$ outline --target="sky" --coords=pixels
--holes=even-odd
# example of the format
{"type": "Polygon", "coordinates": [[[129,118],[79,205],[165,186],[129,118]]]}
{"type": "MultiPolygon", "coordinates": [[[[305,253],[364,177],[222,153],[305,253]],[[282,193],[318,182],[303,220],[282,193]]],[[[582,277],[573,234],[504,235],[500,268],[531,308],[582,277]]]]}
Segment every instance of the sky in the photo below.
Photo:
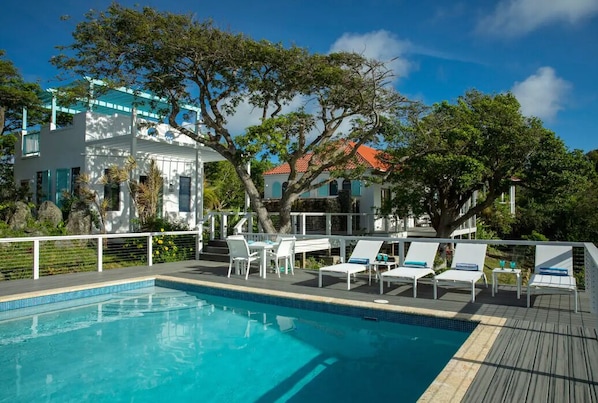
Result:
{"type": "MultiPolygon", "coordinates": [[[[254,39],[304,47],[314,54],[345,50],[358,52],[368,57],[388,62],[396,75],[394,85],[399,92],[411,99],[419,100],[429,105],[446,100],[453,103],[468,90],[476,89],[487,94],[511,92],[518,98],[524,115],[537,117],[571,149],[590,151],[598,148],[598,0],[481,0],[475,1],[417,0],[272,0],[253,1],[231,0],[206,1],[202,0],[120,0],[121,5],[132,7],[136,4],[179,14],[191,14],[198,20],[212,19],[219,28],[246,35],[254,39]]],[[[6,51],[5,58],[13,62],[26,81],[38,81],[43,89],[55,86],[57,72],[48,60],[58,53],[55,46],[71,44],[73,28],[90,9],[106,10],[111,0],[3,0],[0,9],[0,48],[6,51]]]]}

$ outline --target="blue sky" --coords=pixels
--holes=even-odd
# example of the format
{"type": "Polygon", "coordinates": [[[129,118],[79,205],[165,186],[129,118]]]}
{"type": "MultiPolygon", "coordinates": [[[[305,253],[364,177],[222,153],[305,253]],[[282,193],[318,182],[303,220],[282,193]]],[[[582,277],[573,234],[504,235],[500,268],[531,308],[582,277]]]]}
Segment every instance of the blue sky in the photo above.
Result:
{"type": "MultiPolygon", "coordinates": [[[[570,149],[592,150],[598,147],[598,0],[491,0],[469,1],[423,0],[311,0],[261,1],[145,0],[142,4],[164,11],[193,14],[198,19],[212,18],[220,28],[243,33],[253,38],[298,45],[314,52],[325,53],[336,50],[352,50],[380,60],[395,60],[392,67],[397,75],[396,88],[406,96],[430,104],[444,100],[453,101],[467,90],[474,88],[486,93],[513,92],[519,100],[524,114],[541,118],[545,126],[555,132],[570,149]]],[[[28,81],[39,81],[44,89],[56,85],[55,71],[48,61],[56,53],[55,46],[71,44],[71,31],[89,9],[105,10],[111,2],[107,0],[3,0],[0,15],[0,47],[28,81]],[[60,21],[67,14],[71,20],[60,21]]],[[[118,3],[131,7],[137,2],[126,0],[118,3]]]]}

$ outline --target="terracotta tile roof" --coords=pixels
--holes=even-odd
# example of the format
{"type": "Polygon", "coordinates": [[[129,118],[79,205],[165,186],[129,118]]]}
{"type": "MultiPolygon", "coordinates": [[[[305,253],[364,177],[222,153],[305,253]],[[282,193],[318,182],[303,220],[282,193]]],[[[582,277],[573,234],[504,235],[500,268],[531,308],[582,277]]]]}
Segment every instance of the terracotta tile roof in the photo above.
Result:
{"type": "MultiPolygon", "coordinates": [[[[357,151],[356,157],[359,164],[364,164],[367,168],[379,171],[386,171],[386,165],[375,157],[383,152],[361,144],[357,151]]],[[[311,160],[313,156],[313,152],[305,156],[297,161],[296,168],[298,173],[306,172],[311,160]]],[[[264,172],[264,175],[285,174],[290,174],[290,167],[288,163],[284,163],[268,171],[264,172]]],[[[355,142],[349,142],[344,146],[347,153],[355,146],[355,142]]],[[[349,162],[346,167],[348,169],[355,168],[355,162],[349,162]]]]}

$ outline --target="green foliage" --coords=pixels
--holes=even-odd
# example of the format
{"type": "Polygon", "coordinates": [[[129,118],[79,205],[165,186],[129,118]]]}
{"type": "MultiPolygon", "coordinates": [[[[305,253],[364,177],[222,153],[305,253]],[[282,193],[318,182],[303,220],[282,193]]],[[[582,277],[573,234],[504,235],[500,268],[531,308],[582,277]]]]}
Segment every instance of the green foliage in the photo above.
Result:
{"type": "Polygon", "coordinates": [[[0,137],[8,133],[12,133],[22,129],[23,123],[23,108],[27,108],[27,115],[28,127],[38,124],[44,120],[39,96],[41,89],[37,83],[29,83],[24,81],[21,75],[10,60],[5,59],[5,51],[0,49],[0,137]]]}
{"type": "MultiPolygon", "coordinates": [[[[394,185],[394,197],[387,211],[393,211],[403,215],[410,211],[416,214],[427,213],[439,237],[447,237],[455,229],[469,218],[493,207],[497,199],[504,193],[508,193],[513,178],[518,178],[522,186],[546,183],[546,178],[563,185],[570,182],[577,172],[570,162],[570,155],[553,133],[544,128],[538,119],[525,117],[521,114],[519,103],[512,94],[486,95],[472,89],[459,98],[455,105],[445,101],[429,109],[421,108],[407,119],[399,119],[385,128],[385,136],[389,144],[388,157],[394,169],[386,179],[394,185]],[[476,205],[468,208],[468,203],[477,193],[482,196],[476,205]]],[[[508,234],[508,224],[504,215],[501,219],[493,222],[495,230],[508,234]]]]}
{"type": "Polygon", "coordinates": [[[167,235],[160,235],[152,237],[152,243],[153,259],[154,263],[174,262],[193,259],[195,254],[195,248],[193,247],[193,243],[189,243],[190,239],[192,241],[193,237],[186,236],[186,237],[167,235]]]}

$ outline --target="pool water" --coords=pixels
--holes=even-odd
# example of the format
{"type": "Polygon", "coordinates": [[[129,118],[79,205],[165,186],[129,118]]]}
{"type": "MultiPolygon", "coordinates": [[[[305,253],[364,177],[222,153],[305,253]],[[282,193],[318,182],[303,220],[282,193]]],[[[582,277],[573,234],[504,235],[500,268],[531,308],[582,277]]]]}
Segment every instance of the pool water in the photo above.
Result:
{"type": "Polygon", "coordinates": [[[466,339],[470,333],[360,319],[155,287],[114,294],[92,304],[39,313],[30,313],[25,317],[0,320],[0,402],[29,402],[33,401],[78,402],[86,401],[103,402],[281,402],[416,401],[466,339]]]}

